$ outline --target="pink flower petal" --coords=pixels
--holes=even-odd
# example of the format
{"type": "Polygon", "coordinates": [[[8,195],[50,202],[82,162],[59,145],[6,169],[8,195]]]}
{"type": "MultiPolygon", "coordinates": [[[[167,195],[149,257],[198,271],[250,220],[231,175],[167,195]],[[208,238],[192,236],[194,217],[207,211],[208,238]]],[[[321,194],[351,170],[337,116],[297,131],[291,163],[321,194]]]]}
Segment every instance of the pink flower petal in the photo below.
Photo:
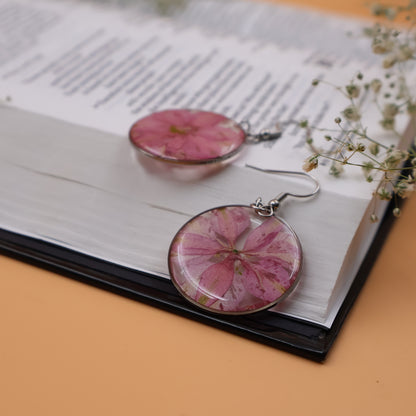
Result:
{"type": "Polygon", "coordinates": [[[132,134],[136,136],[140,135],[159,134],[165,134],[169,132],[169,128],[170,124],[167,124],[165,120],[160,120],[153,118],[145,118],[140,120],[133,125],[131,129],[132,134]]]}
{"type": "Polygon", "coordinates": [[[213,256],[224,250],[227,247],[223,245],[218,241],[203,235],[189,232],[185,232],[179,236],[180,240],[180,246],[178,249],[179,254],[185,256],[199,256],[206,255],[213,256]]]}
{"type": "Polygon", "coordinates": [[[295,282],[300,270],[302,254],[296,235],[283,221],[275,217],[259,220],[250,207],[236,206],[228,206],[207,211],[194,218],[185,225],[175,238],[169,254],[169,269],[174,282],[188,299],[197,302],[213,311],[219,311],[235,313],[261,309],[274,304],[295,282]]]}
{"type": "Polygon", "coordinates": [[[181,125],[188,124],[192,117],[189,116],[189,112],[185,110],[179,109],[174,109],[172,110],[166,110],[154,113],[147,117],[143,119],[157,120],[158,122],[163,123],[167,126],[174,125],[181,125]]]}
{"type": "MultiPolygon", "coordinates": [[[[220,146],[225,149],[231,149],[235,147],[235,133],[232,129],[211,128],[213,127],[205,128],[207,127],[198,129],[197,133],[199,137],[201,137],[208,142],[220,146]]],[[[241,135],[241,142],[244,142],[244,137],[241,135]]]]}
{"type": "Polygon", "coordinates": [[[213,126],[215,127],[229,120],[228,118],[222,115],[216,113],[210,112],[201,111],[197,111],[193,113],[190,113],[194,115],[192,122],[192,124],[201,128],[211,127],[213,126]]]}
{"type": "Polygon", "coordinates": [[[258,298],[268,302],[273,302],[278,300],[282,295],[291,285],[291,274],[277,262],[270,259],[268,259],[256,264],[243,261],[241,263],[242,277],[243,283],[247,291],[258,298]]]}
{"type": "Polygon", "coordinates": [[[212,227],[215,233],[229,242],[230,248],[234,245],[238,237],[247,230],[250,225],[250,218],[248,213],[246,207],[231,206],[233,207],[225,207],[216,209],[210,212],[212,217],[211,220],[212,227]]]}
{"type": "Polygon", "coordinates": [[[203,136],[198,132],[196,133],[191,133],[185,138],[184,138],[183,142],[178,149],[178,152],[183,152],[185,158],[191,160],[205,160],[214,159],[223,153],[224,146],[221,142],[209,141],[203,136]]]}
{"type": "Polygon", "coordinates": [[[271,231],[267,234],[263,235],[264,229],[256,229],[249,235],[243,251],[246,256],[250,256],[252,261],[257,261],[261,258],[274,258],[279,261],[282,266],[288,269],[299,267],[302,255],[300,245],[293,231],[283,223],[279,224],[280,220],[274,218],[278,232],[274,233],[272,230],[272,222],[273,218],[267,221],[268,222],[267,227],[271,231]]]}
{"type": "Polygon", "coordinates": [[[298,241],[291,229],[279,219],[275,217],[271,217],[265,221],[251,232],[248,236],[243,249],[240,255],[243,281],[247,291],[261,299],[272,302],[277,300],[294,282],[299,271],[301,260],[301,253],[298,241]]]}
{"type": "Polygon", "coordinates": [[[232,258],[228,258],[223,261],[212,265],[203,272],[200,279],[195,299],[200,304],[208,307],[209,306],[216,302],[228,291],[232,284],[234,275],[234,261],[232,258]]]}
{"type": "Polygon", "coordinates": [[[290,263],[294,263],[294,262],[299,260],[301,256],[301,252],[300,247],[298,242],[294,236],[288,233],[284,232],[280,232],[276,237],[264,251],[256,254],[261,256],[261,255],[265,254],[268,256],[272,256],[277,257],[290,263]]]}
{"type": "Polygon", "coordinates": [[[167,110],[152,114],[136,122],[130,130],[130,139],[135,146],[149,154],[159,158],[174,161],[189,162],[208,161],[231,155],[244,143],[245,133],[238,124],[223,116],[212,112],[185,110],[167,110]]]}
{"type": "Polygon", "coordinates": [[[282,223],[276,221],[276,217],[270,217],[264,222],[259,226],[249,233],[243,249],[244,252],[260,252],[268,247],[275,239],[279,233],[284,227],[282,223]]]}

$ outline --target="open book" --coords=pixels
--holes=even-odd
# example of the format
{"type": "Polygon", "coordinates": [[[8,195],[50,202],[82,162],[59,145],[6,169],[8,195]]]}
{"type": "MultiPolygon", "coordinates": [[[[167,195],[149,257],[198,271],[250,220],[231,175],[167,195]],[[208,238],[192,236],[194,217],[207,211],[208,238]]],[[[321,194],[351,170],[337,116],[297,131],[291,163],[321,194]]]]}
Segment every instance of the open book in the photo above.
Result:
{"type": "MultiPolygon", "coordinates": [[[[157,168],[133,149],[128,139],[129,127],[139,118],[156,111],[169,108],[196,108],[221,113],[239,122],[248,121],[253,132],[287,121],[308,118],[316,125],[333,126],[333,120],[345,106],[344,98],[332,88],[312,88],[312,79],[333,79],[343,84],[358,70],[374,71],[374,62],[364,53],[364,45],[345,36],[346,30],[359,30],[359,22],[286,7],[242,1],[181,1],[169,18],[155,14],[151,2],[101,2],[0,0],[0,28],[4,41],[0,56],[0,229],[47,243],[168,281],[169,276],[166,258],[170,242],[179,228],[193,216],[210,208],[230,204],[250,204],[258,197],[268,200],[285,191],[306,192],[307,184],[279,175],[272,175],[246,168],[246,163],[268,169],[300,170],[310,151],[305,147],[305,132],[288,123],[279,140],[246,146],[241,156],[230,165],[209,175],[197,177],[185,168],[157,168]]],[[[365,183],[358,172],[351,172],[344,178],[332,178],[324,168],[316,173],[322,187],[319,197],[305,201],[287,200],[278,212],[295,230],[303,246],[304,264],[300,283],[294,292],[271,312],[330,329],[378,229],[368,219],[374,185],[365,183]]],[[[377,128],[375,119],[369,121],[377,128]]]]}

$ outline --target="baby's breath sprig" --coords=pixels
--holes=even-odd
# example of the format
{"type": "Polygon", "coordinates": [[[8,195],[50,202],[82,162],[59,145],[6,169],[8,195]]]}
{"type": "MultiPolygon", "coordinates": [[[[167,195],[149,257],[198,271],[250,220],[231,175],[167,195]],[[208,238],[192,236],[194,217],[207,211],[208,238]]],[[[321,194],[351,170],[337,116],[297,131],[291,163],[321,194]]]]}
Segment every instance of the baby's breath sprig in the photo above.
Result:
{"type": "MultiPolygon", "coordinates": [[[[409,84],[409,67],[414,68],[416,57],[416,0],[409,0],[407,5],[401,6],[382,4],[375,4],[371,6],[372,13],[380,19],[371,27],[364,29],[364,35],[370,39],[372,53],[382,56],[381,65],[384,77],[367,80],[361,72],[356,73],[347,85],[339,86],[329,84],[343,95],[348,100],[348,104],[334,120],[335,128],[329,129],[315,128],[309,124],[307,120],[298,123],[299,127],[306,129],[306,143],[313,154],[305,160],[303,167],[306,172],[319,167],[319,161],[323,158],[331,161],[329,173],[337,178],[344,173],[344,166],[349,165],[361,168],[365,180],[369,182],[378,181],[374,194],[378,200],[395,201],[393,216],[400,217],[400,209],[396,201],[401,198],[406,198],[416,191],[416,139],[410,150],[401,150],[398,145],[387,146],[369,135],[367,129],[363,125],[361,103],[365,94],[370,97],[380,114],[380,126],[393,134],[400,140],[403,135],[396,130],[396,119],[399,114],[407,114],[415,125],[413,135],[416,130],[416,95],[409,84]],[[313,138],[314,134],[322,134],[329,146],[322,149],[317,147],[313,138]],[[408,22],[407,27],[399,31],[391,22],[397,19],[408,22]]],[[[316,87],[327,81],[312,80],[312,85],[316,87]]],[[[374,208],[371,218],[374,222],[378,221],[374,208]]]]}

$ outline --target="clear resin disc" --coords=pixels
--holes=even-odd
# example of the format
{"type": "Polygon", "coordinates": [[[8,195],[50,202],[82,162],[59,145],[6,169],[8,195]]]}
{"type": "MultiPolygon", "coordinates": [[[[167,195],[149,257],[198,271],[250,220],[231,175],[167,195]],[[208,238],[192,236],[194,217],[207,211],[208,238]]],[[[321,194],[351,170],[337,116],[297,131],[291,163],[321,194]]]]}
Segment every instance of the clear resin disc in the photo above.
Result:
{"type": "Polygon", "coordinates": [[[237,123],[222,115],[211,112],[185,109],[175,109],[157,112],[139,120],[131,127],[129,135],[132,143],[140,150],[149,156],[172,163],[193,164],[199,164],[220,162],[236,154],[243,143],[246,135],[244,131],[237,123]]]}
{"type": "Polygon", "coordinates": [[[168,260],[170,273],[173,283],[182,295],[194,304],[212,312],[231,314],[245,314],[268,308],[282,300],[294,287],[297,282],[302,262],[302,252],[300,243],[294,231],[279,217],[260,217],[252,207],[235,205],[216,208],[205,212],[193,218],[182,227],[173,239],[169,252],[168,260]]]}

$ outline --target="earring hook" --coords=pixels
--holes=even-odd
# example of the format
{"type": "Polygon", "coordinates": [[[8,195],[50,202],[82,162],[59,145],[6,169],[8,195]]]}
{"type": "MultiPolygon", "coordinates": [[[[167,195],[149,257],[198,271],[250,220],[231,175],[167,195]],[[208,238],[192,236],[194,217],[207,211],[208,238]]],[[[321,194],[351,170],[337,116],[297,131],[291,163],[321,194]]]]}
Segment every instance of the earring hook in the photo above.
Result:
{"type": "Polygon", "coordinates": [[[240,127],[245,131],[246,135],[246,143],[251,144],[255,144],[260,142],[274,140],[280,138],[282,135],[282,130],[279,125],[276,124],[273,128],[269,129],[264,129],[257,133],[252,133],[250,124],[248,120],[244,120],[240,123],[240,127]]]}
{"type": "Polygon", "coordinates": [[[246,163],[246,167],[260,171],[265,173],[280,174],[296,176],[302,176],[307,178],[315,184],[315,188],[312,192],[305,194],[297,194],[289,192],[285,192],[280,194],[271,200],[267,204],[263,204],[262,199],[260,197],[256,199],[255,203],[251,204],[251,208],[252,206],[260,216],[272,216],[278,208],[283,200],[288,197],[301,198],[306,198],[311,197],[317,194],[320,190],[320,185],[318,181],[312,176],[307,173],[298,171],[291,171],[281,170],[265,169],[250,165],[246,163]]]}

